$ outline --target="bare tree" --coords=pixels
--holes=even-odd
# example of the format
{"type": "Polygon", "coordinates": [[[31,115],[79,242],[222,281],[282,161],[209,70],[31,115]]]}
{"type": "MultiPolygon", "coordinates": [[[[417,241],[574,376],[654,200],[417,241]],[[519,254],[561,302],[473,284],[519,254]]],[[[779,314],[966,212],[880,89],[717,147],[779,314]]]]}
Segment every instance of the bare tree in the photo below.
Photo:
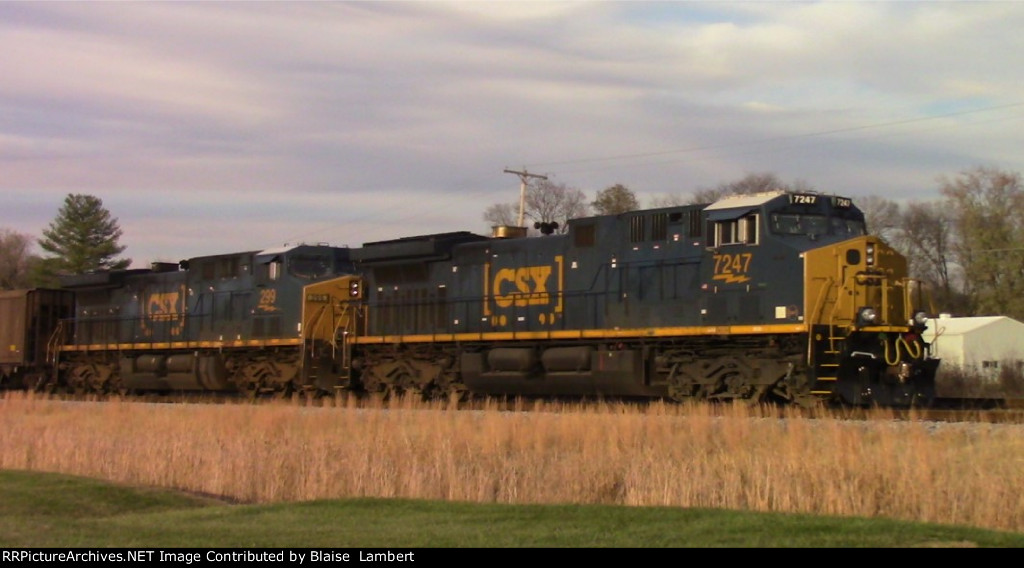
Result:
{"type": "MultiPolygon", "coordinates": [[[[557,224],[556,232],[563,233],[567,230],[566,220],[589,215],[590,211],[586,196],[581,190],[547,180],[537,180],[527,185],[525,199],[524,217],[532,222],[526,224],[531,228],[544,224],[551,227],[557,224]]],[[[488,207],[483,216],[484,220],[494,226],[505,225],[514,226],[518,217],[518,203],[498,203],[488,207]]]]}
{"type": "Polygon", "coordinates": [[[595,212],[603,215],[623,213],[636,210],[640,207],[635,194],[625,186],[621,184],[616,184],[596,193],[596,198],[591,204],[595,212]]]}
{"type": "Polygon", "coordinates": [[[528,188],[526,199],[526,216],[538,223],[558,223],[557,232],[564,233],[567,229],[566,220],[588,215],[590,211],[586,196],[581,190],[569,187],[564,184],[557,184],[548,180],[540,180],[528,188]]]}
{"type": "Polygon", "coordinates": [[[664,194],[660,196],[653,196],[649,202],[649,207],[654,208],[670,207],[690,204],[690,202],[685,196],[677,194],[664,194]]]}
{"type": "Polygon", "coordinates": [[[714,188],[705,188],[697,190],[690,199],[691,204],[711,203],[729,195],[748,195],[775,190],[786,189],[801,191],[808,191],[814,189],[805,182],[798,180],[791,184],[785,184],[773,173],[752,173],[745,176],[738,181],[720,184],[714,188]]]}
{"type": "Polygon", "coordinates": [[[899,205],[895,202],[880,196],[872,195],[856,199],[856,204],[865,216],[865,220],[868,231],[895,245],[903,222],[899,205]]]}
{"type": "Polygon", "coordinates": [[[483,219],[492,227],[501,226],[514,226],[517,222],[517,214],[518,204],[506,203],[498,203],[490,206],[486,209],[483,215],[483,219]]]}
{"type": "Polygon", "coordinates": [[[0,232],[0,289],[6,290],[32,287],[31,275],[35,264],[40,259],[31,253],[32,237],[28,235],[2,228],[0,232]]]}
{"type": "Polygon", "coordinates": [[[955,255],[966,276],[965,290],[970,296],[974,313],[980,315],[1007,315],[1024,320],[1024,191],[1019,174],[986,167],[976,167],[964,171],[954,178],[941,178],[941,191],[946,198],[956,236],[955,255]]]}
{"type": "Polygon", "coordinates": [[[909,203],[900,215],[897,240],[895,244],[907,257],[909,271],[911,275],[928,283],[933,292],[934,299],[940,310],[953,313],[964,313],[968,308],[966,297],[956,285],[954,274],[956,267],[953,258],[954,249],[952,219],[950,211],[944,204],[937,202],[909,203]]]}

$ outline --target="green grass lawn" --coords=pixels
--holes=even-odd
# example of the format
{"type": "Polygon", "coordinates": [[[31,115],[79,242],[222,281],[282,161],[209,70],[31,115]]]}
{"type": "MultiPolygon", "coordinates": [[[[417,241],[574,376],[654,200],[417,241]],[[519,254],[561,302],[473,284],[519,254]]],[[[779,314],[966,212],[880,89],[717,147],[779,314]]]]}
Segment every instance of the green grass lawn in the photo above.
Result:
{"type": "Polygon", "coordinates": [[[635,547],[872,547],[1024,547],[1024,535],[963,527],[869,519],[673,508],[557,505],[511,505],[377,499],[330,500],[276,505],[244,505],[167,490],[121,486],[96,480],[36,472],[0,471],[0,548],[80,547],[97,548],[378,548],[403,549],[471,547],[480,548],[564,547],[568,548],[635,547]]]}

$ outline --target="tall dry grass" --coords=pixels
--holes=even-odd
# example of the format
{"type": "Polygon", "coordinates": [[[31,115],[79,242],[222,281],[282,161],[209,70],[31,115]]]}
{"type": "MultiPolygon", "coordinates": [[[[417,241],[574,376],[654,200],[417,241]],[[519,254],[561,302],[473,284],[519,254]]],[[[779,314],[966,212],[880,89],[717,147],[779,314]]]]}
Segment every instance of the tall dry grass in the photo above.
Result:
{"type": "Polygon", "coordinates": [[[787,412],[779,416],[758,408],[660,404],[650,406],[533,404],[528,412],[503,412],[494,407],[472,411],[449,409],[447,405],[401,401],[372,409],[341,401],[327,401],[328,408],[297,404],[245,405],[140,404],[114,401],[103,404],[64,403],[29,394],[8,392],[0,401],[0,464],[1,468],[61,472],[141,485],[169,487],[258,503],[370,496],[508,503],[592,503],[649,506],[702,507],[899,518],[1024,532],[1024,429],[1017,426],[814,419],[787,412]]]}

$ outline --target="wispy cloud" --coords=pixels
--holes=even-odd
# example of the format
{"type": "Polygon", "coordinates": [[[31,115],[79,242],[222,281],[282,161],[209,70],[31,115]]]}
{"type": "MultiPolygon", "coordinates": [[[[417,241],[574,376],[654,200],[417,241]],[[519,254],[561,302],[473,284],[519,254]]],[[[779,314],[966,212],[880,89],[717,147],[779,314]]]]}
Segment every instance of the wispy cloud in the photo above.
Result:
{"type": "Polygon", "coordinates": [[[787,180],[802,180],[824,191],[905,199],[937,199],[937,178],[980,163],[1021,171],[1019,127],[1024,116],[1023,7],[1014,2],[749,2],[102,2],[78,3],[0,2],[0,189],[5,197],[0,226],[39,236],[69,192],[100,196],[125,230],[122,242],[138,264],[308,240],[350,244],[420,233],[456,230],[487,231],[481,215],[488,204],[516,200],[519,179],[501,172],[506,167],[527,167],[590,193],[621,182],[645,198],[671,193],[684,194],[756,172],[772,172],[787,180]]]}

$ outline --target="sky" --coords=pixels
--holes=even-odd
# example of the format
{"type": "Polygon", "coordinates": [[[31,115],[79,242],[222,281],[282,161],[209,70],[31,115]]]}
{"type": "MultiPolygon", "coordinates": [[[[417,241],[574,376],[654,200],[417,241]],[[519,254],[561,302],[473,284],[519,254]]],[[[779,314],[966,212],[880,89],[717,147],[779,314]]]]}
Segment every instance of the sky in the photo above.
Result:
{"type": "Polygon", "coordinates": [[[852,198],[876,195],[902,203],[940,199],[941,182],[978,165],[1024,173],[1024,2],[537,2],[270,2],[2,2],[0,10],[0,228],[40,237],[70,193],[99,197],[123,230],[120,241],[134,266],[300,243],[358,246],[366,242],[449,231],[491,232],[482,214],[490,204],[519,202],[520,177],[504,170],[528,171],[588,195],[619,183],[634,191],[643,206],[666,196],[684,196],[759,172],[852,198]]]}

